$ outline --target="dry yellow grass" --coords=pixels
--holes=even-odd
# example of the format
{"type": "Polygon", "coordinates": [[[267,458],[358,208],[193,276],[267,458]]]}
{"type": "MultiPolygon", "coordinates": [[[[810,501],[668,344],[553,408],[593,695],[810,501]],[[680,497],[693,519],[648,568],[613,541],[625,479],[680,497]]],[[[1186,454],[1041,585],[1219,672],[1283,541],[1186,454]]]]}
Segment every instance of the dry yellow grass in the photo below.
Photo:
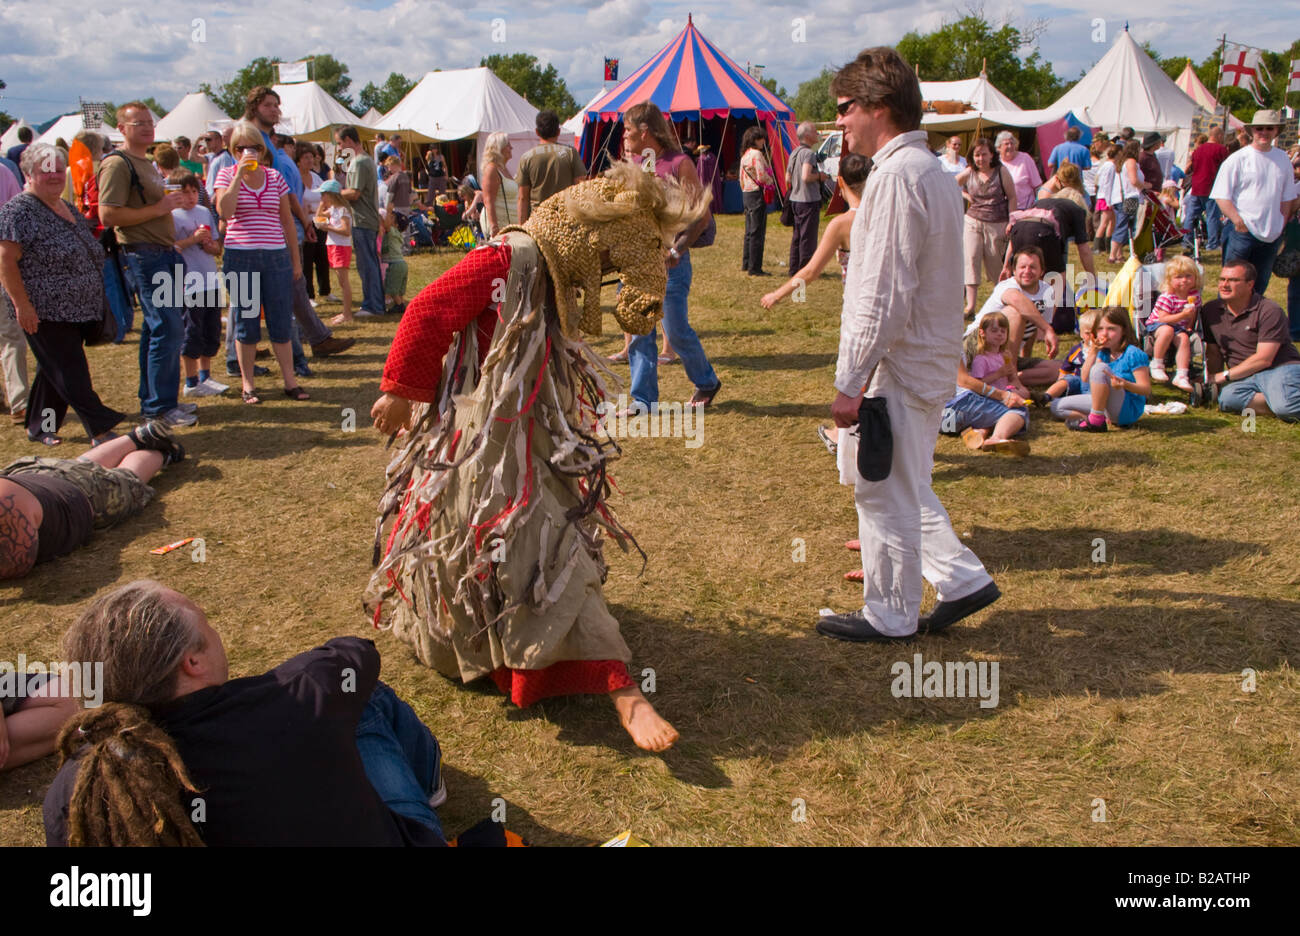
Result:
{"type": "MultiPolygon", "coordinates": [[[[182,436],[196,459],[159,477],[157,503],[84,549],[0,590],[0,658],[53,659],[61,633],[96,592],[150,575],[195,597],[224,636],[234,675],[257,673],[338,633],[371,635],[384,653],[384,675],[433,728],[444,746],[451,797],[441,814],[452,833],[488,815],[497,796],[508,801],[507,824],[538,844],[589,844],[629,827],[654,844],[1294,844],[1300,841],[1297,679],[1300,453],[1295,428],[1262,418],[1253,434],[1214,411],[1144,419],[1136,430],[1081,437],[1040,418],[1033,431],[1034,455],[1020,462],[971,455],[954,439],[939,440],[934,483],[955,524],[998,579],[1004,599],[948,634],[904,647],[844,645],[813,633],[817,608],[852,609],[861,592],[840,579],[857,558],[841,546],[857,529],[852,500],[813,430],[828,412],[838,332],[839,276],[828,274],[809,289],[808,302],[764,312],[757,298],[780,281],[739,274],[740,220],[722,218],[716,247],[696,252],[692,320],[725,384],[694,450],[678,439],[628,440],[614,503],[651,558],[643,577],[635,560],[613,554],[607,597],[634,652],[633,674],[655,670],[655,703],[683,734],[678,748],[659,758],[634,749],[604,698],[557,699],[520,712],[491,689],[466,689],[417,664],[405,646],[369,628],[359,611],[385,457],[366,419],[395,322],[368,322],[341,330],[361,340],[352,354],[318,363],[309,404],[273,395],[257,409],[230,399],[201,402],[202,421],[182,436]],[[919,652],[928,660],[999,660],[1001,704],[984,710],[972,699],[894,699],[890,664],[919,652]],[[207,562],[191,563],[188,549],[151,557],[149,548],[187,535],[206,538],[207,562]],[[1108,563],[1091,562],[1096,537],[1106,539],[1108,563]],[[1257,692],[1241,691],[1245,668],[1257,671],[1257,692]],[[1094,799],[1105,799],[1107,822],[1093,822],[1094,799]],[[792,562],[796,538],[806,543],[806,562],[792,562]],[[356,412],[357,432],[341,431],[348,409],[356,412]]],[[[0,843],[41,843],[40,800],[55,768],[52,759],[0,776],[0,843]]],[[[135,411],[136,336],[127,344],[90,353],[97,384],[109,404],[135,411]]],[[[412,292],[452,262],[449,256],[412,258],[412,292]]],[[[766,268],[780,273],[789,237],[772,219],[766,268]]],[[[690,395],[680,366],[661,369],[665,400],[690,395]]],[[[0,436],[0,459],[32,451],[16,428],[0,436]]],[[[74,424],[61,456],[85,450],[74,424]]],[[[611,354],[622,342],[609,334],[597,346],[611,354]]]]}

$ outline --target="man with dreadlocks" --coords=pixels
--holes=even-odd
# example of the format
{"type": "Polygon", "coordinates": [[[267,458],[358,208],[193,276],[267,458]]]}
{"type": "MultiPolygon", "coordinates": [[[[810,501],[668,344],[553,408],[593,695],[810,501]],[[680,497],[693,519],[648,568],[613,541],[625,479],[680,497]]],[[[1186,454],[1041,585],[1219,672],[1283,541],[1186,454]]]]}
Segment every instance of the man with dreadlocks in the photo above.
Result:
{"type": "Polygon", "coordinates": [[[661,181],[629,164],[619,164],[604,176],[572,187],[540,204],[522,227],[509,227],[425,288],[409,305],[391,347],[372,417],[383,434],[409,429],[404,447],[391,463],[377,530],[374,573],[363,600],[376,626],[387,626],[413,646],[420,661],[467,682],[488,675],[520,707],[557,694],[609,693],[623,725],[637,745],[652,752],[668,749],[679,735],[653,708],[626,671],[631,654],[603,600],[605,534],[626,551],[636,544],[607,506],[607,465],[619,452],[598,426],[606,371],[579,333],[601,334],[600,282],[604,271],[618,270],[622,284],[614,314],[625,331],[646,335],[659,318],[666,285],[665,252],[675,233],[703,218],[708,203],[701,192],[661,181]]]}
{"type": "Polygon", "coordinates": [[[93,600],[64,638],[65,659],[103,661],[103,705],[75,716],[61,731],[57,745],[65,761],[45,798],[45,825],[48,845],[121,846],[125,845],[438,846],[445,844],[434,808],[446,799],[438,743],[412,710],[379,680],[380,657],[371,641],[351,637],[336,638],[259,675],[230,680],[223,640],[194,601],[155,582],[142,579],[93,600]]]}

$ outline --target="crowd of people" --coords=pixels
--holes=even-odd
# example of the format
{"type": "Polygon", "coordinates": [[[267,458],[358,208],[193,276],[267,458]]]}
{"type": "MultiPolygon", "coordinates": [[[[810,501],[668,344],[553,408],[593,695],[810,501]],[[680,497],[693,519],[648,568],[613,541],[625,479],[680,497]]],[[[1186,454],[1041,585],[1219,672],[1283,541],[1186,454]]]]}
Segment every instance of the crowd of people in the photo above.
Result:
{"type": "MultiPolygon", "coordinates": [[[[431,666],[467,682],[488,676],[519,706],[564,693],[605,693],[635,745],[658,753],[679,739],[628,674],[629,651],[603,598],[603,539],[635,546],[606,501],[609,446],[592,421],[607,371],[582,338],[601,333],[600,284],[613,274],[634,409],[659,403],[658,365],[679,360],[695,390],[687,406],[709,407],[722,385],[689,319],[693,251],[713,244],[719,165],[711,148],[683,141],[651,101],[623,114],[623,161],[593,179],[548,110],[537,115],[538,143],[517,161],[504,131],[486,137],[474,178],[454,179],[439,148],[417,155],[395,135],[366,150],[355,127],[337,128],[333,168],[322,147],[276,133],[280,100],[272,88],[253,89],[242,119],[199,140],[154,141],[153,114],[139,101],[117,108],[120,149],[87,131],[69,147],[24,143],[0,172],[0,357],[10,409],[35,443],[53,447],[69,406],[78,414],[93,448],[75,460],[27,456],[0,470],[0,578],[19,578],[149,505],[155,473],[186,457],[172,430],[197,422],[197,399],[229,390],[211,375],[225,313],[227,373],[240,378],[243,403],[257,404],[262,321],[288,399],[306,401],[304,342],[318,359],[348,350],[315,310],[339,291],[338,326],[361,316],[401,315],[371,414],[379,433],[404,440],[388,471],[365,610],[431,666]],[[459,186],[456,211],[477,224],[485,241],[407,302],[402,237],[416,215],[459,186]],[[103,404],[92,385],[85,345],[122,339],[140,307],[139,427],[115,435],[126,415],[103,404]],[[354,262],[363,287],[355,309],[347,272],[354,262]],[[28,385],[25,347],[38,364],[28,385]]],[[[1039,167],[1010,131],[930,151],[915,72],[892,48],[866,49],[831,80],[844,149],[834,180],[815,157],[816,127],[801,123],[781,187],[761,128],[741,136],[737,172],[745,211],[741,271],[762,277],[768,210],[783,187],[792,229],[787,282],[761,297],[765,310],[816,283],[834,256],[844,289],[831,433],[821,429],[857,506],[863,604],[847,614],[822,613],[815,630],[836,640],[890,642],[941,632],[1000,599],[993,577],[957,536],[930,483],[937,435],[958,434],[970,451],[1026,456],[1032,406],[1087,434],[1134,426],[1158,382],[1191,393],[1194,335],[1221,408],[1300,420],[1300,274],[1290,281],[1290,316],[1264,295],[1282,244],[1300,223],[1300,159],[1274,149],[1281,116],[1261,110],[1231,154],[1212,130],[1179,168],[1158,133],[1085,143],[1075,127],[1039,167]],[[1185,254],[1168,257],[1148,315],[1095,302],[1077,309],[1051,278],[1067,270],[1071,242],[1085,271],[1097,274],[1093,250],[1129,243],[1143,191],[1169,189],[1190,233],[1185,254]],[[1214,301],[1195,257],[1202,216],[1206,249],[1224,250],[1214,301]],[[832,181],[847,206],[817,237],[825,184],[832,181]],[[921,615],[922,580],[935,586],[936,605],[921,615]],[[994,287],[977,311],[981,275],[994,287]]],[[[0,770],[60,752],[64,760],[44,803],[49,844],[443,844],[441,748],[432,733],[380,678],[379,652],[368,640],[335,638],[260,675],[231,681],[224,643],[195,601],[154,581],[136,581],[95,598],[64,637],[66,659],[104,661],[103,707],[84,710],[48,679],[30,679],[0,713],[0,770]],[[209,820],[194,822],[189,806],[201,790],[209,820]]]]}

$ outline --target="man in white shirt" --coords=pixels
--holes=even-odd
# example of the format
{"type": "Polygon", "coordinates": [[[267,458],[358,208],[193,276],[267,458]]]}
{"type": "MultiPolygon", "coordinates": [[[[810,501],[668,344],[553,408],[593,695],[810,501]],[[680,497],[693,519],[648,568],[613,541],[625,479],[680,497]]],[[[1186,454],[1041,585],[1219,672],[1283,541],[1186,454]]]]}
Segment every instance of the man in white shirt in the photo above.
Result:
{"type": "MultiPolygon", "coordinates": [[[[932,460],[944,403],[954,390],[960,353],[962,316],[957,284],[961,282],[963,206],[960,190],[926,147],[919,85],[912,69],[892,48],[867,48],[831,81],[846,149],[874,159],[852,231],[832,413],[837,427],[848,428],[858,421],[864,395],[885,400],[892,437],[888,476],[878,482],[854,477],[864,575],[864,606],[853,613],[823,615],[816,627],[824,635],[851,641],[908,639],[918,632],[937,632],[998,599],[1000,592],[976,556],[960,542],[931,487],[932,460]],[[923,576],[935,586],[938,601],[928,617],[920,618],[923,576]]],[[[878,444],[864,456],[884,463],[884,448],[878,444]]]]}
{"type": "Polygon", "coordinates": [[[1216,201],[1226,220],[1227,239],[1224,248],[1224,267],[1232,260],[1248,260],[1257,270],[1254,292],[1265,295],[1285,224],[1300,205],[1300,189],[1295,181],[1292,165],[1286,154],[1273,146],[1281,129],[1282,117],[1277,110],[1259,110],[1247,128],[1252,136],[1251,145],[1243,147],[1227,158],[1219,168],[1210,197],[1216,201]]]}

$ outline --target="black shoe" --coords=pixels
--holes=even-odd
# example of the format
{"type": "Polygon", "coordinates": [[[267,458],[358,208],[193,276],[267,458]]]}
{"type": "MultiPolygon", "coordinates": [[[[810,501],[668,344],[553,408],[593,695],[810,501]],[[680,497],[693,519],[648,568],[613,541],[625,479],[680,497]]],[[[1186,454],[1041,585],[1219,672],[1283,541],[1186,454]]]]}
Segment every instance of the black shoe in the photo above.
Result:
{"type": "Polygon", "coordinates": [[[311,346],[313,357],[323,357],[341,353],[352,347],[356,343],[356,338],[342,338],[331,336],[311,346]]]}
{"type": "Polygon", "coordinates": [[[936,633],[945,629],[954,623],[984,608],[1001,598],[1001,592],[993,581],[978,591],[961,599],[938,602],[929,614],[920,618],[918,632],[930,634],[936,633]]]}
{"type": "Polygon", "coordinates": [[[164,457],[164,466],[183,460],[185,456],[184,448],[176,442],[167,423],[161,419],[154,418],[130,431],[128,435],[136,446],[140,449],[160,452],[164,457]]]}
{"type": "Polygon", "coordinates": [[[293,369],[296,376],[307,378],[315,376],[313,372],[310,368],[306,361],[294,363],[293,369]]]}
{"type": "Polygon", "coordinates": [[[836,639],[854,642],[891,642],[912,640],[915,635],[895,636],[883,633],[873,628],[860,609],[847,614],[828,615],[820,617],[816,625],[817,632],[836,639]]]}
{"type": "Polygon", "coordinates": [[[1106,423],[1095,424],[1086,418],[1067,422],[1067,428],[1073,431],[1099,433],[1103,433],[1108,431],[1108,427],[1106,423]]]}
{"type": "Polygon", "coordinates": [[[769,272],[759,270],[761,271],[752,271],[747,275],[754,277],[767,277],[773,275],[769,272]]]}
{"type": "Polygon", "coordinates": [[[710,405],[720,389],[722,384],[720,380],[714,388],[707,390],[696,390],[688,405],[706,407],[710,405]]]}
{"type": "MultiPolygon", "coordinates": [[[[226,368],[227,375],[237,377],[242,376],[237,362],[233,363],[227,361],[226,368]]],[[[254,376],[259,377],[268,376],[270,373],[269,369],[261,365],[254,364],[254,376]]]]}

